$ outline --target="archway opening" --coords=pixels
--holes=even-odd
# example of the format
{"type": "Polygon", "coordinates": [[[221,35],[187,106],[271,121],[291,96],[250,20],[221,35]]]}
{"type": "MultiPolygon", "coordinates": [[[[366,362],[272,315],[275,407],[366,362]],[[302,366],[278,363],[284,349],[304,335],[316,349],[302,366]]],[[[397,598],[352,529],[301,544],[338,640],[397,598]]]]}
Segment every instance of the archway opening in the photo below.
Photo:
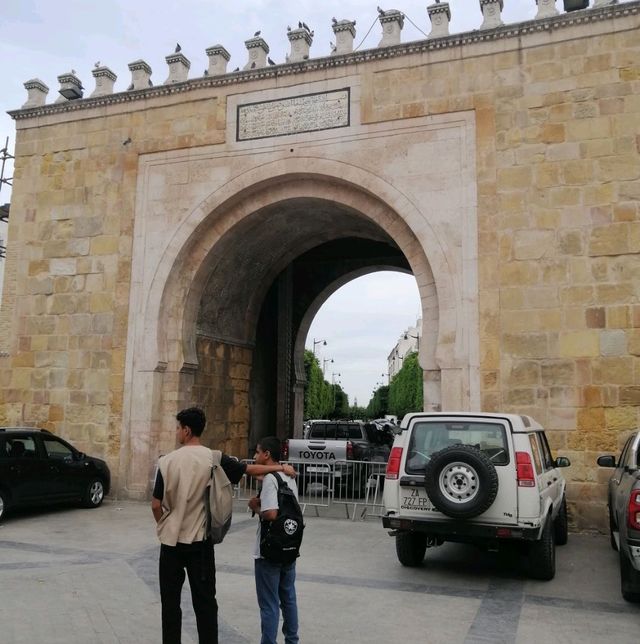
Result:
{"type": "MultiPolygon", "coordinates": [[[[311,322],[321,305],[339,287],[359,276],[383,270],[412,274],[412,266],[394,239],[376,222],[362,213],[335,202],[314,198],[296,198],[281,201],[256,210],[224,234],[209,254],[207,275],[202,288],[195,323],[194,342],[195,359],[187,365],[193,373],[184,380],[183,396],[204,407],[210,420],[209,442],[240,455],[246,455],[261,436],[274,434],[284,438],[298,434],[302,425],[305,377],[303,364],[304,344],[311,322]]],[[[435,295],[432,282],[426,290],[435,295]]]]}
{"type": "MultiPolygon", "coordinates": [[[[382,270],[358,277],[342,286],[326,300],[314,318],[306,338],[307,362],[315,357],[327,386],[336,390],[338,398],[330,414],[342,416],[355,413],[355,409],[367,408],[375,391],[382,395],[405,358],[411,353],[419,351],[422,328],[420,294],[413,274],[391,270],[382,270]],[[345,407],[345,395],[349,403],[345,407]]],[[[305,417],[320,417],[310,412],[319,405],[309,398],[309,383],[307,383],[305,417]]]]}

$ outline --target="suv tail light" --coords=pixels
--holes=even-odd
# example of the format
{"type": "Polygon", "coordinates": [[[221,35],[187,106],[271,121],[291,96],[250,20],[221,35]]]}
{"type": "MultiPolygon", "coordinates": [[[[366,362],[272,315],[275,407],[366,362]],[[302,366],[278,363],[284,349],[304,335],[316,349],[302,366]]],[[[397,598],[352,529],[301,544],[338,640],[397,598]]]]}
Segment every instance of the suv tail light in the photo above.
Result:
{"type": "Polygon", "coordinates": [[[399,475],[401,459],[402,459],[403,447],[393,447],[391,451],[387,465],[385,479],[397,480],[399,475]]]}
{"type": "Polygon", "coordinates": [[[631,491],[629,500],[628,513],[628,526],[633,529],[640,530],[640,489],[635,489],[631,491]]]}
{"type": "Polygon", "coordinates": [[[516,452],[517,481],[519,487],[535,487],[535,474],[530,455],[526,452],[516,452]]]}
{"type": "Polygon", "coordinates": [[[346,444],[346,456],[347,460],[353,460],[354,458],[354,449],[353,444],[351,441],[347,441],[346,444]]]}
{"type": "Polygon", "coordinates": [[[283,441],[281,449],[281,460],[288,460],[289,456],[289,443],[288,439],[284,441],[283,441]]]}

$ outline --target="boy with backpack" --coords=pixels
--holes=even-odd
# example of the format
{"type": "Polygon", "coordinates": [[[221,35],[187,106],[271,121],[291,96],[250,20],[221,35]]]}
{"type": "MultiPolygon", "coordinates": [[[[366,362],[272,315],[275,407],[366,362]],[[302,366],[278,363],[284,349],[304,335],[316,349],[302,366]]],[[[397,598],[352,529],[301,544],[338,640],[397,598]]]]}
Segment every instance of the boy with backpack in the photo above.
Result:
{"type": "MultiPolygon", "coordinates": [[[[260,520],[254,552],[256,589],[261,619],[262,644],[276,644],[279,620],[280,607],[282,608],[283,622],[282,631],[285,637],[285,644],[298,644],[298,617],[295,587],[296,564],[304,527],[301,511],[297,500],[298,494],[295,479],[274,474],[264,476],[260,495],[249,500],[249,507],[260,515],[260,520]]],[[[260,440],[254,458],[255,463],[261,465],[278,465],[281,452],[281,443],[277,437],[267,437],[260,440]]]]}
{"type": "MultiPolygon", "coordinates": [[[[207,535],[207,508],[205,504],[205,491],[212,480],[212,451],[200,442],[207,418],[201,409],[193,407],[179,411],[176,417],[176,440],[180,448],[160,458],[151,506],[157,525],[157,533],[161,543],[159,573],[162,614],[162,644],[179,644],[181,640],[181,628],[182,612],[180,606],[181,593],[186,571],[190,584],[193,606],[196,618],[199,644],[218,644],[215,557],[212,538],[207,535]]],[[[273,472],[284,472],[287,476],[296,476],[292,466],[273,463],[267,465],[243,464],[222,453],[219,465],[233,485],[245,474],[258,476],[273,472]]]]}

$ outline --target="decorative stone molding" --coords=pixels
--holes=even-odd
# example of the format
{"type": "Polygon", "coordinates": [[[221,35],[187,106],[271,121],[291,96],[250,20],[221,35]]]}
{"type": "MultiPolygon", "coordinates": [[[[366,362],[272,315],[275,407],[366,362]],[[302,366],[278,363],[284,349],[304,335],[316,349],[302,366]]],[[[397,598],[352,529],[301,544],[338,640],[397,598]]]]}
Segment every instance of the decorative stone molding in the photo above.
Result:
{"type": "Polygon", "coordinates": [[[255,36],[245,41],[245,45],[248,51],[248,61],[242,70],[247,70],[266,67],[267,65],[267,56],[270,50],[265,40],[259,36],[255,36]]]}
{"type": "Polygon", "coordinates": [[[432,30],[429,34],[428,38],[432,38],[445,37],[449,35],[449,27],[451,16],[449,4],[445,2],[441,4],[434,4],[427,7],[427,9],[432,26],[432,30]]]}
{"type": "Polygon", "coordinates": [[[75,69],[70,72],[63,74],[57,77],[60,84],[60,88],[59,90],[60,96],[56,101],[56,103],[61,103],[70,100],[75,100],[83,98],[83,89],[80,79],[76,76],[75,69]]]}
{"type": "Polygon", "coordinates": [[[129,64],[128,67],[132,74],[132,82],[129,88],[133,90],[147,89],[154,84],[151,81],[152,68],[143,60],[138,60],[129,64]]]}
{"type": "Polygon", "coordinates": [[[105,66],[101,66],[97,65],[92,71],[92,74],[95,79],[96,86],[93,92],[90,96],[93,97],[108,95],[113,94],[114,83],[117,79],[117,75],[109,68],[105,66]]]}
{"type": "Polygon", "coordinates": [[[332,55],[349,54],[353,52],[354,41],[356,34],[356,21],[344,20],[340,20],[338,21],[334,19],[332,26],[336,39],[335,49],[332,50],[332,55]]]}
{"type": "MultiPolygon", "coordinates": [[[[30,119],[42,116],[92,109],[103,106],[199,90],[205,88],[218,87],[251,82],[258,78],[262,79],[307,73],[317,71],[422,53],[452,49],[479,43],[501,42],[505,48],[519,49],[524,46],[521,39],[543,32],[556,31],[581,25],[590,25],[611,20],[640,15],[640,0],[604,6],[599,10],[563,13],[554,18],[542,21],[533,20],[506,25],[494,30],[475,30],[451,36],[445,39],[431,39],[409,42],[393,48],[378,48],[354,52],[341,57],[331,56],[308,60],[303,65],[270,67],[243,73],[230,73],[220,77],[202,77],[191,79],[186,84],[153,86],[149,79],[144,87],[135,87],[146,91],[140,93],[120,92],[112,95],[8,111],[9,115],[16,120],[30,119]]],[[[143,61],[137,61],[129,66],[139,63],[145,65],[150,75],[150,67],[143,61]]]]}
{"type": "Polygon", "coordinates": [[[596,8],[613,5],[618,3],[618,0],[595,0],[592,8],[596,8]]]}
{"type": "Polygon", "coordinates": [[[28,99],[22,106],[23,109],[35,107],[39,107],[45,105],[47,95],[49,91],[49,88],[42,80],[35,78],[29,80],[24,83],[24,86],[28,93],[28,99]]]}
{"type": "Polygon", "coordinates": [[[492,29],[503,26],[503,24],[501,17],[501,13],[503,9],[503,0],[479,0],[481,9],[484,19],[482,24],[480,27],[481,30],[492,29]]]}
{"type": "Polygon", "coordinates": [[[287,60],[291,63],[300,62],[309,58],[310,47],[313,41],[311,32],[304,28],[298,28],[296,29],[290,30],[286,33],[291,45],[290,53],[287,60]]]}
{"type": "Polygon", "coordinates": [[[556,16],[560,13],[556,7],[556,0],[536,0],[536,4],[538,5],[538,10],[535,19],[542,19],[556,16]]]}
{"type": "Polygon", "coordinates": [[[377,47],[385,47],[401,44],[401,34],[404,24],[404,14],[398,10],[392,9],[384,11],[379,9],[379,18],[383,31],[382,38],[377,47]]]}
{"type": "Polygon", "coordinates": [[[165,59],[169,68],[169,75],[164,84],[182,83],[188,80],[188,74],[191,64],[184,54],[180,52],[175,52],[165,57],[165,59]]]}
{"type": "Polygon", "coordinates": [[[213,76],[226,74],[228,61],[230,60],[230,53],[221,45],[218,44],[206,49],[206,53],[209,59],[208,75],[213,76]]]}

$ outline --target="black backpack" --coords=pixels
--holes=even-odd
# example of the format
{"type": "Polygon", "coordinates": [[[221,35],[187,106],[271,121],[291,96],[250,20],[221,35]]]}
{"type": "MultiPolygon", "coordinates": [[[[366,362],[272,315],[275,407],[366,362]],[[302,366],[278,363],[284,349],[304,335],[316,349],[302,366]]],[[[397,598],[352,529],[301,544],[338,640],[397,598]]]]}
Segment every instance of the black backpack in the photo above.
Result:
{"type": "Polygon", "coordinates": [[[300,547],[303,535],[304,526],[302,512],[294,493],[287,483],[279,476],[275,474],[278,484],[278,513],[276,519],[272,521],[261,520],[260,554],[265,559],[274,563],[288,564],[294,562],[299,555],[300,547]]]}

